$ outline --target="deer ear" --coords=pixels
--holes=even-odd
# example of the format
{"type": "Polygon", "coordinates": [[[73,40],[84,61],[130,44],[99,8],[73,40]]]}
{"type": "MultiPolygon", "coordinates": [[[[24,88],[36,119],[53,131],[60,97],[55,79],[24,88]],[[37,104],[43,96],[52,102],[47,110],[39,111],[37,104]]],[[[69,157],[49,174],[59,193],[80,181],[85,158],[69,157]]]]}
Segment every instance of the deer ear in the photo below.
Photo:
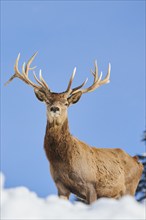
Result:
{"type": "Polygon", "coordinates": [[[74,104],[78,102],[81,97],[82,93],[81,91],[78,92],[72,95],[68,98],[68,101],[69,105],[72,104],[74,104]]]}
{"type": "Polygon", "coordinates": [[[41,91],[37,89],[34,89],[35,94],[39,101],[43,101],[41,102],[45,101],[46,97],[46,95],[41,91]]]}

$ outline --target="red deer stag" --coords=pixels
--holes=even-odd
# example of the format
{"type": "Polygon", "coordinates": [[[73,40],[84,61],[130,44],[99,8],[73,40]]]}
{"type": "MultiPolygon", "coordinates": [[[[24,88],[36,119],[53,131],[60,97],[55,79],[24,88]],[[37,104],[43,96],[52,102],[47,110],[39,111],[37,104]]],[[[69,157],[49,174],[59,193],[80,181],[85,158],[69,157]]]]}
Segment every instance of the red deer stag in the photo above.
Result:
{"type": "Polygon", "coordinates": [[[37,85],[28,78],[28,71],[34,69],[30,66],[37,53],[35,53],[25,66],[25,62],[22,67],[22,73],[18,70],[18,64],[20,56],[19,54],[14,67],[15,74],[9,79],[8,83],[16,77],[17,77],[29,85],[33,87],[36,96],[40,101],[45,102],[47,109],[47,121],[46,132],[44,140],[44,146],[47,157],[50,163],[50,171],[57,188],[59,196],[68,199],[71,192],[72,193],[85,200],[89,204],[93,202],[98,198],[102,197],[117,198],[127,194],[134,195],[143,170],[142,164],[138,162],[136,157],[130,157],[127,153],[120,149],[109,149],[92,147],[74,137],[70,133],[68,122],[67,110],[70,105],[78,102],[82,95],[88,92],[92,92],[99,87],[109,82],[110,74],[110,63],[106,77],[102,80],[102,75],[98,76],[98,68],[95,61],[95,71],[93,72],[94,82],[90,87],[83,89],[82,87],[86,84],[87,80],[79,86],[75,88],[71,89],[72,82],[75,76],[76,68],[74,70],[67,87],[66,91],[61,93],[56,93],[52,92],[43,78],[40,70],[40,78],[38,79],[34,72],[35,81],[37,81],[37,85]]]}

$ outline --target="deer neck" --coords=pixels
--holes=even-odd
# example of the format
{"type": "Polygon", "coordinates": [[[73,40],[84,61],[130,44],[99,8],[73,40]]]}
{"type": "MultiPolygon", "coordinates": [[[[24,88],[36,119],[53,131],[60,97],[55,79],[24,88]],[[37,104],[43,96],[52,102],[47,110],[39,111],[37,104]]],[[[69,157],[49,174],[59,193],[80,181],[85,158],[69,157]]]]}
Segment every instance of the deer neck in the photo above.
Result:
{"type": "Polygon", "coordinates": [[[71,135],[69,129],[68,123],[68,119],[66,119],[64,123],[60,125],[52,124],[54,123],[49,123],[49,121],[47,121],[46,131],[44,143],[44,147],[46,152],[46,154],[50,162],[53,161],[51,162],[57,161],[64,160],[68,151],[69,145],[69,143],[71,139],[71,135]]]}
{"type": "Polygon", "coordinates": [[[63,136],[69,135],[70,132],[69,131],[68,119],[66,119],[63,124],[59,124],[55,123],[56,122],[51,123],[47,120],[46,135],[55,139],[56,139],[56,141],[62,137],[63,136]]]}

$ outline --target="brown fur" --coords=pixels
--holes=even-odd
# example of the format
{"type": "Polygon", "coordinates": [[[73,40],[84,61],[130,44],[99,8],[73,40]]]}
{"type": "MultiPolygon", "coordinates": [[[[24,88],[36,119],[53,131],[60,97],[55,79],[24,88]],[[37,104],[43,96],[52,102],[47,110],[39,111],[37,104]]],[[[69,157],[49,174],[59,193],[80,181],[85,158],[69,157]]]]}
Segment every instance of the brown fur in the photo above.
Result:
{"type": "MultiPolygon", "coordinates": [[[[44,146],[47,157],[50,163],[50,168],[51,174],[54,180],[57,187],[59,196],[63,196],[69,198],[70,193],[75,194],[90,203],[101,197],[118,198],[122,196],[127,194],[134,195],[143,170],[142,164],[138,162],[136,157],[132,157],[120,149],[114,149],[96,148],[89,146],[85,143],[79,140],[70,134],[67,116],[64,122],[59,124],[55,122],[51,123],[47,120],[46,134],[45,135],[44,146]]],[[[60,94],[54,94],[51,105],[55,105],[61,107],[60,101],[62,97],[60,94]]]]}

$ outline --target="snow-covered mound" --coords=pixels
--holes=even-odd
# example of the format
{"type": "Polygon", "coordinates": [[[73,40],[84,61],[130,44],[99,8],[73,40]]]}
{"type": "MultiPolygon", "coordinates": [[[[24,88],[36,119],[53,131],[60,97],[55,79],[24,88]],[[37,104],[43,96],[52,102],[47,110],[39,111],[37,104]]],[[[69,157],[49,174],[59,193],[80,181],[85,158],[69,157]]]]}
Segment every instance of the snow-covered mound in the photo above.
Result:
{"type": "Polygon", "coordinates": [[[11,219],[20,220],[35,219],[39,220],[46,219],[113,219],[128,219],[126,220],[133,219],[131,220],[137,219],[142,220],[140,219],[145,219],[145,212],[144,205],[138,203],[131,196],[126,196],[119,200],[110,199],[104,198],[100,199],[91,205],[86,205],[80,202],[71,203],[71,202],[61,199],[56,196],[50,196],[45,199],[39,198],[34,192],[30,192],[27,188],[23,187],[19,187],[10,189],[4,189],[4,177],[1,173],[1,192],[2,190],[1,198],[2,196],[1,203],[1,219],[11,219]]]}

